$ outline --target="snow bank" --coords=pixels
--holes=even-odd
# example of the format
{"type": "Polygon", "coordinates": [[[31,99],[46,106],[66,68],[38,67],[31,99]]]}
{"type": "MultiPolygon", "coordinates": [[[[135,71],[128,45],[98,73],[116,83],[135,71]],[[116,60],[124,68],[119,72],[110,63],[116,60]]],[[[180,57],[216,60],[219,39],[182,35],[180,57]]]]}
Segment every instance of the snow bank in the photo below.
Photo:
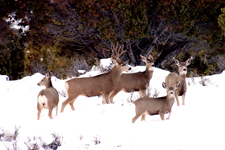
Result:
{"type": "Polygon", "coordinates": [[[2,82],[9,81],[9,77],[6,75],[0,75],[0,82],[2,82]]]}
{"type": "MultiPolygon", "coordinates": [[[[224,125],[225,127],[224,110],[225,102],[223,97],[225,72],[221,74],[203,77],[208,78],[209,84],[203,86],[200,82],[202,78],[187,78],[188,88],[186,96],[186,105],[177,107],[174,103],[170,120],[162,121],[158,115],[154,116],[146,116],[146,121],[142,122],[139,118],[134,124],[130,123],[135,114],[135,109],[130,100],[134,100],[139,97],[137,92],[131,93],[120,92],[115,97],[115,104],[105,105],[101,104],[102,98],[97,96],[88,98],[80,95],[74,103],[75,111],[72,111],[68,104],[63,113],[55,114],[55,110],[53,110],[53,120],[49,119],[47,110],[42,111],[40,120],[37,120],[37,95],[42,88],[36,84],[45,76],[38,73],[31,76],[27,76],[20,80],[10,81],[2,81],[0,87],[0,139],[3,132],[10,136],[15,135],[15,128],[19,128],[18,136],[16,140],[0,141],[0,149],[3,150],[9,148],[13,149],[13,143],[17,142],[17,149],[28,149],[27,145],[37,142],[40,146],[44,142],[49,145],[54,139],[53,134],[60,138],[61,144],[58,148],[59,150],[70,149],[111,150],[109,149],[130,150],[146,150],[150,149],[159,150],[172,150],[176,149],[185,150],[198,150],[225,149],[223,138],[225,134],[224,125]]],[[[169,72],[161,69],[155,68],[152,78],[150,82],[150,87],[153,92],[158,91],[160,96],[165,95],[165,89],[162,88],[162,83],[169,72]]],[[[54,77],[52,80],[54,87],[60,92],[65,91],[64,84],[66,80],[61,80],[54,77]]],[[[144,71],[144,66],[132,67],[132,72],[144,71]]],[[[93,76],[101,72],[92,70],[82,76],[93,76]]],[[[66,97],[60,95],[59,110],[66,97]]],[[[108,59],[102,60],[103,64],[110,64],[108,59]]]]}

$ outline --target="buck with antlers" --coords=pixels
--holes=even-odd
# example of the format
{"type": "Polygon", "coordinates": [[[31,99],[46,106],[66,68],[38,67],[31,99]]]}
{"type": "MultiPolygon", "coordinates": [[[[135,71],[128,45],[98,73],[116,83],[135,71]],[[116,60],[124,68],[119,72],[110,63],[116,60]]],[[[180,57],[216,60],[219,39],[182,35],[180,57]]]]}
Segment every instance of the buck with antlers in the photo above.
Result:
{"type": "Polygon", "coordinates": [[[59,96],[57,91],[53,86],[51,80],[51,78],[53,74],[52,70],[51,72],[47,72],[45,76],[38,84],[40,86],[44,86],[47,88],[42,90],[41,90],[38,95],[37,105],[38,113],[37,117],[38,121],[40,119],[40,115],[43,108],[49,109],[49,113],[48,115],[52,120],[52,111],[56,106],[56,116],[58,112],[58,108],[59,96]]]}
{"type": "Polygon", "coordinates": [[[68,98],[62,103],[61,112],[63,112],[66,105],[70,104],[72,110],[74,110],[74,108],[73,104],[78,96],[80,95],[90,97],[100,95],[104,96],[103,97],[103,103],[109,103],[109,94],[113,89],[113,88],[119,79],[123,71],[127,71],[131,69],[131,68],[120,60],[119,57],[127,51],[123,51],[123,46],[119,46],[118,42],[116,46],[112,44],[111,48],[112,52],[112,58],[111,58],[114,65],[114,66],[110,72],[92,77],[80,78],[74,78],[70,80],[66,81],[65,86],[68,96],[68,98]]]}
{"type": "Polygon", "coordinates": [[[146,70],[143,72],[132,73],[126,74],[122,74],[119,80],[115,86],[114,86],[113,90],[110,94],[110,99],[111,103],[113,103],[113,99],[116,94],[122,90],[126,92],[129,92],[138,91],[141,97],[146,96],[146,89],[149,85],[149,82],[152,77],[154,69],[154,65],[153,58],[151,54],[149,54],[148,58],[144,57],[145,56],[140,55],[141,60],[145,62],[146,64],[146,70]]]}
{"type": "Polygon", "coordinates": [[[178,69],[179,75],[175,73],[172,73],[168,74],[165,80],[166,84],[169,86],[174,86],[177,82],[181,82],[180,83],[179,89],[178,87],[175,93],[175,95],[177,102],[177,106],[181,105],[180,104],[179,101],[178,96],[182,96],[182,103],[184,106],[185,102],[185,97],[187,89],[186,81],[187,67],[191,62],[193,58],[194,57],[191,57],[184,62],[179,62],[177,59],[173,58],[173,59],[175,63],[178,67],[178,69]]]}

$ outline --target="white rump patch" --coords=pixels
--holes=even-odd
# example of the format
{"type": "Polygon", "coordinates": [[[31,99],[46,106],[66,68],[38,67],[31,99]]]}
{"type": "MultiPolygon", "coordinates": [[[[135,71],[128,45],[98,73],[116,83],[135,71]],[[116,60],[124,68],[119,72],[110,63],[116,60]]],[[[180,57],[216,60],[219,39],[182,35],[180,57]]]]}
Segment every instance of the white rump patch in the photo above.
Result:
{"type": "Polygon", "coordinates": [[[68,90],[69,89],[69,85],[67,81],[65,84],[65,89],[68,90]]]}
{"type": "Polygon", "coordinates": [[[48,108],[48,100],[46,96],[44,95],[40,95],[38,98],[38,102],[40,106],[43,106],[43,108],[48,108]]]}

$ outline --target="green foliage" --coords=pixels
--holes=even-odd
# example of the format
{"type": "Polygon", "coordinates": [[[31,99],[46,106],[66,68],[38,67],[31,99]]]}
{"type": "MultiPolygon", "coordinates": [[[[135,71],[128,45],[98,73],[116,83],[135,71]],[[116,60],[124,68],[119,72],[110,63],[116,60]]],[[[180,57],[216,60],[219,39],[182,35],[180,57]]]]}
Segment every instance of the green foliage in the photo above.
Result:
{"type": "Polygon", "coordinates": [[[10,40],[11,42],[7,44],[0,44],[0,74],[4,74],[9,76],[11,81],[12,80],[13,80],[23,77],[24,69],[24,63],[23,65],[24,57],[23,44],[20,38],[19,40],[18,37],[14,31],[10,30],[5,33],[5,35],[9,41],[10,40]]]}
{"type": "Polygon", "coordinates": [[[189,36],[195,36],[199,38],[201,40],[207,40],[210,44],[212,47],[217,43],[220,38],[221,40],[221,35],[217,22],[217,17],[219,16],[220,8],[225,6],[225,1],[221,0],[198,0],[200,1],[192,0],[179,0],[165,1],[161,0],[163,1],[158,2],[159,10],[161,17],[166,18],[169,23],[173,25],[173,29],[180,33],[184,33],[188,35],[189,36]]]}
{"type": "Polygon", "coordinates": [[[129,9],[125,9],[123,12],[123,16],[125,16],[125,23],[124,30],[125,28],[124,34],[126,38],[126,39],[130,39],[130,40],[134,41],[138,39],[140,39],[144,37],[148,36],[149,27],[148,22],[148,20],[146,14],[146,6],[144,2],[137,2],[133,4],[129,9]]]}
{"type": "Polygon", "coordinates": [[[75,9],[81,17],[81,21],[84,22],[84,26],[90,26],[96,29],[100,32],[100,36],[106,40],[116,42],[120,39],[124,39],[135,40],[139,39],[147,35],[149,28],[148,23],[148,19],[146,15],[146,6],[144,2],[140,2],[135,0],[131,2],[126,0],[119,1],[115,0],[109,1],[99,1],[96,0],[92,1],[84,1],[78,2],[77,6],[75,9]]]}
{"type": "Polygon", "coordinates": [[[61,56],[60,56],[58,47],[57,46],[53,46],[43,45],[42,47],[38,47],[33,45],[30,45],[30,47],[26,49],[25,62],[25,74],[28,75],[32,74],[36,72],[39,72],[43,74],[49,70],[52,70],[56,76],[60,78],[64,78],[67,77],[67,73],[70,71],[71,67],[71,60],[68,58],[61,56]]]}
{"type": "MultiPolygon", "coordinates": [[[[224,55],[225,39],[224,35],[225,31],[225,0],[161,0],[157,1],[147,0],[135,0],[131,1],[125,0],[86,0],[82,1],[78,0],[54,0],[41,0],[37,1],[29,0],[2,0],[0,7],[1,12],[0,15],[0,55],[1,59],[0,64],[0,68],[1,74],[6,74],[14,79],[22,77],[24,73],[29,74],[37,72],[45,73],[48,70],[52,70],[65,77],[69,73],[64,70],[72,70],[72,60],[76,60],[78,56],[83,56],[89,64],[93,65],[94,57],[102,58],[110,56],[110,44],[118,42],[124,44],[126,50],[131,47],[131,52],[127,56],[133,53],[135,58],[139,57],[139,53],[145,53],[148,49],[154,55],[155,61],[162,54],[162,50],[168,51],[172,49],[181,49],[178,39],[165,40],[170,36],[170,32],[183,34],[190,37],[195,36],[199,40],[206,41],[211,47],[211,51],[205,51],[208,60],[211,54],[215,55],[220,54],[224,55]],[[13,19],[22,21],[19,24],[24,27],[28,25],[30,29],[27,31],[19,30],[15,32],[9,27],[13,23],[13,19]],[[160,42],[160,38],[165,39],[164,42],[160,42]],[[157,32],[165,30],[162,34],[157,32]],[[140,44],[143,39],[147,41],[140,44]],[[7,18],[12,21],[6,22],[7,18]]],[[[200,74],[208,74],[214,66],[206,64],[207,60],[203,60],[203,56],[198,54],[194,63],[197,67],[200,74]]],[[[179,59],[185,59],[184,52],[180,51],[179,59]]],[[[190,42],[187,40],[180,43],[190,42]]]]}
{"type": "Polygon", "coordinates": [[[210,75],[212,70],[213,70],[213,65],[211,64],[209,64],[202,59],[201,55],[197,55],[191,64],[190,67],[196,69],[197,71],[196,73],[199,75],[210,75]]]}
{"type": "Polygon", "coordinates": [[[221,8],[221,12],[223,12],[219,15],[218,19],[218,23],[224,33],[225,36],[225,8],[221,8]]]}

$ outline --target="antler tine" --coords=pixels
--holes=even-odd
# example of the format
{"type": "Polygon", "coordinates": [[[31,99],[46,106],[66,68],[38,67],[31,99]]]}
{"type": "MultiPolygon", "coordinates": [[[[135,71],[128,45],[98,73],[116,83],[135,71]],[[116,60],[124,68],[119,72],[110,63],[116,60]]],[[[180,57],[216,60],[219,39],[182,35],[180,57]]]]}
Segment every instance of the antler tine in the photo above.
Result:
{"type": "Polygon", "coordinates": [[[116,57],[119,57],[123,55],[126,51],[122,49],[124,49],[124,45],[121,45],[118,51],[118,56],[116,57]]]}
{"type": "Polygon", "coordinates": [[[115,55],[116,51],[117,47],[118,49],[118,42],[116,46],[116,48],[114,44],[111,44],[112,56],[115,60],[116,57],[115,55]]]}
{"type": "Polygon", "coordinates": [[[123,50],[124,46],[125,45],[120,46],[118,42],[117,43],[116,48],[114,44],[111,45],[112,52],[112,56],[113,58],[117,58],[118,56],[118,58],[123,54],[127,51],[125,51],[123,50]]]}

